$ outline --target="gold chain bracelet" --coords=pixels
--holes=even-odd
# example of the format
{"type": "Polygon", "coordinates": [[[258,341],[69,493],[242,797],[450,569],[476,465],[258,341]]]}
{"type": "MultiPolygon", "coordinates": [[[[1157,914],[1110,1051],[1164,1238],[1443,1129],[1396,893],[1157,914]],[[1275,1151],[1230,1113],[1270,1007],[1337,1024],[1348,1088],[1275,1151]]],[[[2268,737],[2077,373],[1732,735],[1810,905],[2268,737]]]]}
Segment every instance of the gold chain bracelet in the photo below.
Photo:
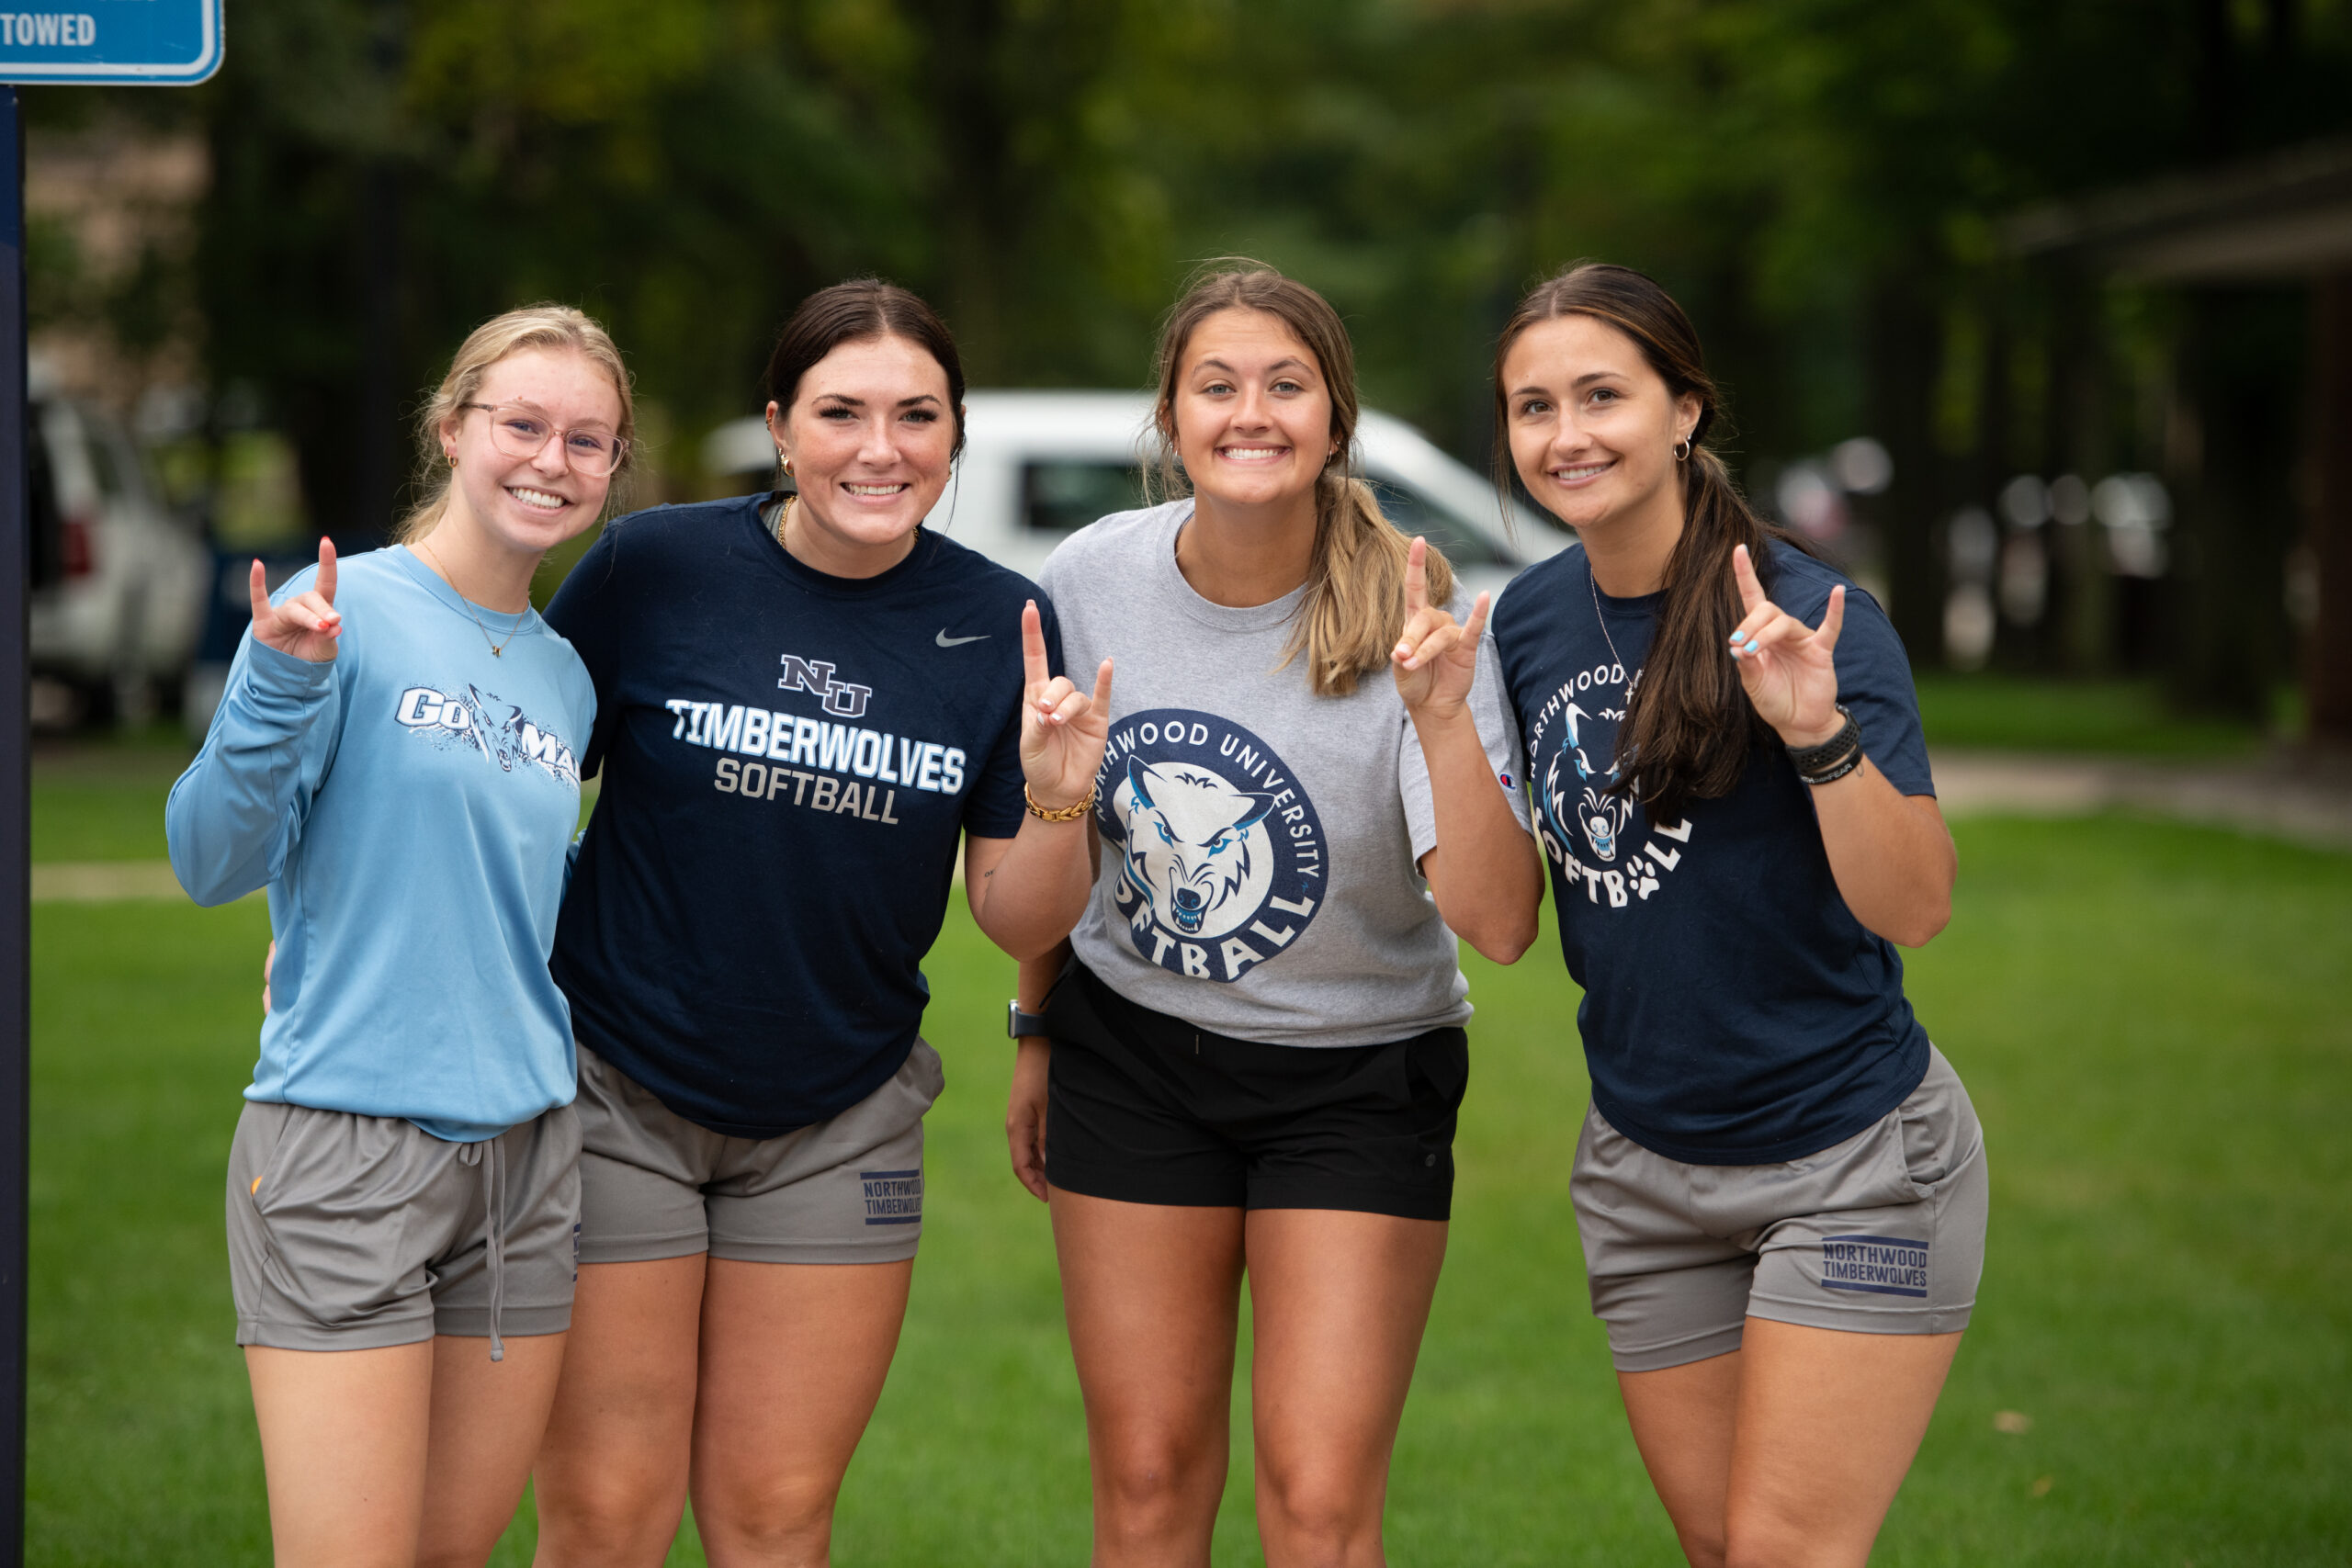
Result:
{"type": "Polygon", "coordinates": [[[1057,808],[1047,808],[1040,806],[1024,782],[1023,794],[1027,810],[1033,816],[1049,824],[1073,821],[1088,814],[1096,802],[1096,791],[1091,787],[1085,797],[1071,805],[1057,808]]]}

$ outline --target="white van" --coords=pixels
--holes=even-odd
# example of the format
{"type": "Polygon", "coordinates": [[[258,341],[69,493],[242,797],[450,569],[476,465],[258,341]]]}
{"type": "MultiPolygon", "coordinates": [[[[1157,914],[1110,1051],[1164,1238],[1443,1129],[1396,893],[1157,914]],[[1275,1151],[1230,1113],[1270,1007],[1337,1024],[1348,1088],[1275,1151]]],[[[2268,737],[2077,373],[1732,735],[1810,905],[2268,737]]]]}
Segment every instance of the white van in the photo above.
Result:
{"type": "MultiPolygon", "coordinates": [[[[1059,540],[1102,515],[1143,505],[1142,468],[1158,444],[1151,431],[1152,397],[1136,391],[967,391],[966,450],[933,524],[959,542],[1034,579],[1059,540]]],[[[1572,540],[1565,529],[1519,505],[1508,528],[1494,487],[1396,418],[1366,410],[1357,428],[1360,464],[1393,523],[1442,548],[1469,592],[1498,592],[1521,569],[1555,553],[1572,540]]],[[[714,474],[758,479],[774,468],[774,445],[760,419],[747,418],[721,426],[706,440],[705,467],[714,474]]]]}
{"type": "Polygon", "coordinates": [[[37,372],[30,387],[27,447],[30,512],[28,639],[36,722],[47,727],[69,725],[97,710],[134,722],[150,713],[159,694],[176,689],[195,650],[210,580],[210,556],[194,522],[169,510],[152,491],[137,447],[120,425],[88,405],[52,394],[37,372]]]}

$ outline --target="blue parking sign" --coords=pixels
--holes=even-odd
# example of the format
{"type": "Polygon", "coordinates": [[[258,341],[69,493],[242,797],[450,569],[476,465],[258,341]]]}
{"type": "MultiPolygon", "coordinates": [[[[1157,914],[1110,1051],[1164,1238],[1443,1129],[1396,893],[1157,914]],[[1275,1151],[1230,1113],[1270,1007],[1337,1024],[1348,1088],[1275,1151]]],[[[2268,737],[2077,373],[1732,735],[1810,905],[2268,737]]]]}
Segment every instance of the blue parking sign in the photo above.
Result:
{"type": "Polygon", "coordinates": [[[203,81],[218,70],[223,55],[222,0],[0,0],[0,84],[185,85],[203,81]]]}

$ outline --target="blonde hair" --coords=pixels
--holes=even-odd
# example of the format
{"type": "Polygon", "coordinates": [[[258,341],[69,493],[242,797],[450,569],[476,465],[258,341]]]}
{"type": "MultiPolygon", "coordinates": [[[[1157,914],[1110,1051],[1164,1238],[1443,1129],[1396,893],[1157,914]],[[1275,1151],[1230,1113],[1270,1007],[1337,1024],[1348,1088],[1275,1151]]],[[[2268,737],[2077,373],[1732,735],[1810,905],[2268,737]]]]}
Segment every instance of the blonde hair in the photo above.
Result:
{"type": "Polygon", "coordinates": [[[636,459],[632,378],[614,341],[599,322],[572,307],[543,302],[510,310],[479,325],[461,344],[437,389],[418,412],[416,428],[419,459],[416,481],[417,502],[390,531],[390,543],[412,543],[436,525],[447,508],[452,471],[441,446],[441,429],[478,398],[488,371],[516,353],[533,350],[569,350],[583,356],[610,378],[620,401],[620,416],[616,434],[626,444],[606,497],[605,514],[613,510],[636,459]]]}
{"type": "MultiPolygon", "coordinates": [[[[1306,594],[1279,669],[1306,655],[1312,690],[1318,695],[1349,695],[1361,676],[1386,665],[1405,621],[1404,589],[1410,540],[1383,515],[1374,494],[1353,469],[1352,448],[1360,411],[1351,341],[1337,312],[1317,292],[1265,265],[1241,257],[1211,262],[1172,308],[1161,330],[1157,359],[1158,396],[1154,418],[1162,444],[1156,479],[1167,495],[1189,495],[1192,488],[1177,468],[1174,404],[1183,353],[1193,333],[1210,316],[1227,309],[1260,310],[1278,318],[1315,356],[1331,398],[1334,448],[1316,483],[1316,532],[1306,594]]],[[[1425,560],[1430,603],[1443,607],[1454,592],[1452,569],[1441,551],[1430,545],[1425,560]]]]}

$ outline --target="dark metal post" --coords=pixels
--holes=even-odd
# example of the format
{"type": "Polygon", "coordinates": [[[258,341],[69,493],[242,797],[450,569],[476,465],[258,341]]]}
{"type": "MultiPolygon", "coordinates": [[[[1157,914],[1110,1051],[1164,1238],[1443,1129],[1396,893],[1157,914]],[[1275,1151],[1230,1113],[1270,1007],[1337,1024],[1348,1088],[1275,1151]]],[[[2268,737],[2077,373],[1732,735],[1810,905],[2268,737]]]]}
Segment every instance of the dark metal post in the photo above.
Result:
{"type": "Polygon", "coordinates": [[[24,154],[19,92],[0,86],[0,735],[9,745],[0,767],[0,1568],[18,1568],[24,1560],[27,1357],[28,1161],[29,1076],[29,742],[28,720],[28,572],[29,564],[24,219],[24,154]]]}

